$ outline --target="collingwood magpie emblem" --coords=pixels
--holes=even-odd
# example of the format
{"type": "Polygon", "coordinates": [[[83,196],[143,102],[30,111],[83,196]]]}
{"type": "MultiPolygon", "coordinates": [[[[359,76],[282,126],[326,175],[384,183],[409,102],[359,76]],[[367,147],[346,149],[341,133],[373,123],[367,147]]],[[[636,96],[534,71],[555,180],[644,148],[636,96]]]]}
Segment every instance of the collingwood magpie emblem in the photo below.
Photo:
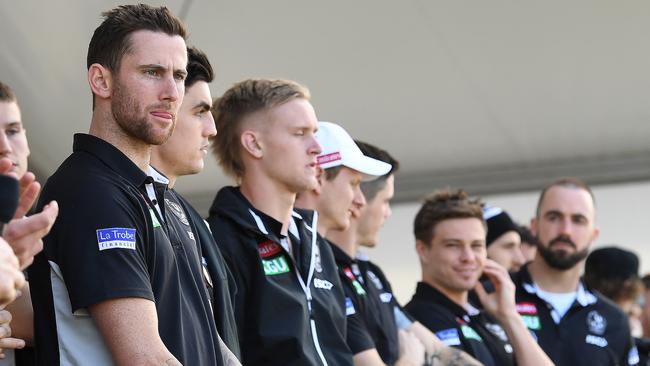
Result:
{"type": "Polygon", "coordinates": [[[165,202],[166,206],[170,209],[175,216],[177,216],[182,223],[189,226],[189,222],[184,212],[180,206],[174,202],[170,201],[169,199],[165,198],[165,202]]]}
{"type": "Polygon", "coordinates": [[[587,324],[590,332],[598,335],[602,335],[605,333],[607,322],[605,318],[595,310],[592,311],[587,314],[587,324]]]}

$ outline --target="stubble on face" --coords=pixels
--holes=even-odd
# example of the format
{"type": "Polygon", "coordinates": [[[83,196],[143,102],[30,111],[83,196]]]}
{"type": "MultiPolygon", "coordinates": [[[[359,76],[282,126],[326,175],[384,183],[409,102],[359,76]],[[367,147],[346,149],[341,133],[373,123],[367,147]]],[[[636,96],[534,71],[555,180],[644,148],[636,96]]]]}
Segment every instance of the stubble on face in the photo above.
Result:
{"type": "Polygon", "coordinates": [[[565,236],[559,236],[551,241],[548,245],[543,244],[539,245],[537,249],[538,253],[545,261],[552,268],[565,271],[572,268],[587,257],[589,253],[589,246],[583,249],[572,253],[561,249],[553,250],[554,244],[561,242],[569,244],[574,248],[576,248],[576,246],[571,239],[565,236]]]}
{"type": "Polygon", "coordinates": [[[135,96],[116,79],[114,86],[114,93],[111,99],[111,108],[113,117],[119,126],[127,135],[151,145],[160,145],[166,142],[172,134],[174,130],[176,122],[176,117],[172,116],[172,124],[167,133],[157,135],[153,126],[148,121],[148,109],[159,109],[172,110],[170,103],[162,103],[149,107],[144,107],[138,103],[135,96]]]}
{"type": "Polygon", "coordinates": [[[540,212],[536,220],[536,229],[534,233],[537,237],[539,244],[537,248],[538,254],[549,267],[563,271],[572,269],[587,257],[591,244],[598,235],[598,230],[593,226],[594,214],[594,207],[593,198],[590,193],[583,189],[576,187],[555,186],[548,189],[540,206],[540,212]],[[560,225],[566,225],[563,229],[560,225]]]}

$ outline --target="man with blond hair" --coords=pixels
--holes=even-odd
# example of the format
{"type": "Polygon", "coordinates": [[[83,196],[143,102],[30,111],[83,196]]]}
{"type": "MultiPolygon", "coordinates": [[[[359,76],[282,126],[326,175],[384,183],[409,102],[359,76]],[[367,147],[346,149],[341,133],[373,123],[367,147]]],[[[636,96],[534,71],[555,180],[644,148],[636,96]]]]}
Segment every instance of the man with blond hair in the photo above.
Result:
{"type": "Polygon", "coordinates": [[[235,308],[243,365],[352,365],[352,356],[345,342],[346,324],[343,293],[331,249],[317,238],[318,215],[313,211],[293,209],[297,193],[317,188],[317,157],[322,151],[315,137],[318,122],[306,88],[292,81],[259,79],[238,82],[214,102],[213,111],[218,133],[214,139],[213,150],[223,170],[238,182],[237,187],[225,187],[218,192],[207,220],[237,283],[235,308]]]}

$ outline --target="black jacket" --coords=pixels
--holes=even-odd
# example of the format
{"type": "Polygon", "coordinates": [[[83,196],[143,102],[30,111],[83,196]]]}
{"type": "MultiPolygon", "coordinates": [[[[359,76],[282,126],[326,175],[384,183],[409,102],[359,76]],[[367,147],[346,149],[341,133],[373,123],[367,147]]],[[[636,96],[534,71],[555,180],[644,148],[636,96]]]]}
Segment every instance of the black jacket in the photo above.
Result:
{"type": "Polygon", "coordinates": [[[331,250],[317,235],[317,216],[313,211],[295,210],[290,225],[291,253],[285,247],[287,238],[281,235],[281,223],[255,209],[236,187],[226,187],[219,191],[210,210],[208,221],[230,269],[237,283],[237,293],[235,299],[235,315],[238,327],[243,364],[260,366],[265,365],[352,365],[352,355],[345,342],[346,324],[343,290],[337,274],[337,270],[331,250]]]}

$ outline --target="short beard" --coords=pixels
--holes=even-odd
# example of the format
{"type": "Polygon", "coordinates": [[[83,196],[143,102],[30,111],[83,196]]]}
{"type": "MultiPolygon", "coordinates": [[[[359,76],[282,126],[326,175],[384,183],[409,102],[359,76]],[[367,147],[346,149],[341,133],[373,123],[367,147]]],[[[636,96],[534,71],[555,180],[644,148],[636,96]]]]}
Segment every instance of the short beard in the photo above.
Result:
{"type": "Polygon", "coordinates": [[[111,99],[111,106],[113,118],[119,126],[126,134],[147,144],[152,145],[160,145],[167,141],[174,129],[174,125],[166,136],[156,136],[153,131],[152,127],[147,123],[147,115],[144,111],[139,111],[139,106],[133,96],[123,89],[118,81],[116,82],[114,94],[111,99]],[[137,114],[143,112],[142,116],[137,114]]]}
{"type": "MultiPolygon", "coordinates": [[[[589,253],[589,249],[588,247],[580,251],[570,254],[562,250],[554,251],[551,249],[553,242],[561,238],[557,238],[549,242],[548,246],[541,244],[537,246],[538,254],[542,256],[546,263],[552,268],[565,271],[572,268],[587,257],[589,253]]],[[[563,241],[571,242],[573,244],[568,238],[563,238],[563,241]]]]}

